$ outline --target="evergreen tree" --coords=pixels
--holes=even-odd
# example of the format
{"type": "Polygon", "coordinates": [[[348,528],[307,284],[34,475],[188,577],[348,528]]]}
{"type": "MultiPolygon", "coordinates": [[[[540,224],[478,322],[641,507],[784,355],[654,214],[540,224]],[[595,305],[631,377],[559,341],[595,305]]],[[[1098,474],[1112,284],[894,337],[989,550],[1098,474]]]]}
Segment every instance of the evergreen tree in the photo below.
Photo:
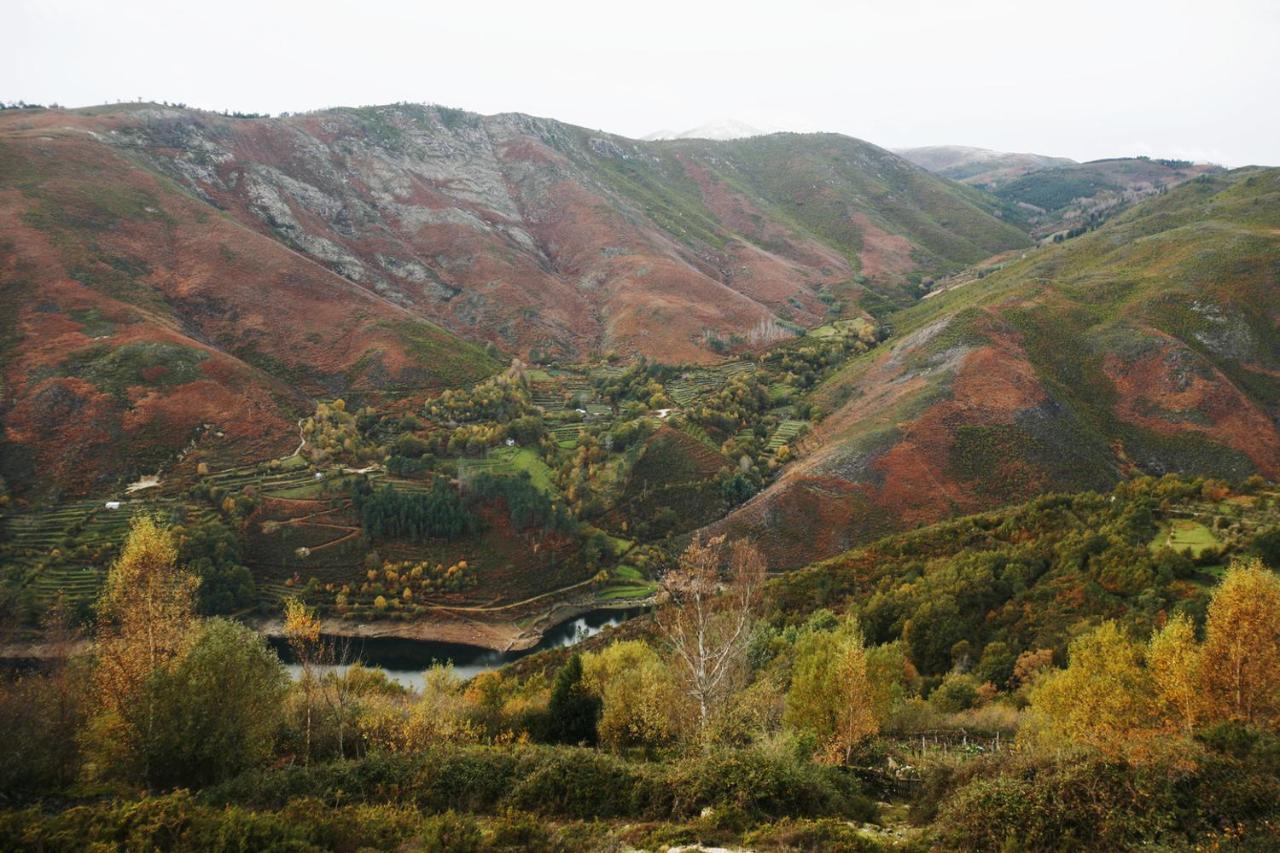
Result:
{"type": "Polygon", "coordinates": [[[589,692],[583,681],[583,668],[580,654],[575,653],[558,673],[552,689],[548,708],[550,717],[549,726],[550,739],[558,743],[595,745],[597,738],[597,725],[601,709],[600,700],[589,692]]]}

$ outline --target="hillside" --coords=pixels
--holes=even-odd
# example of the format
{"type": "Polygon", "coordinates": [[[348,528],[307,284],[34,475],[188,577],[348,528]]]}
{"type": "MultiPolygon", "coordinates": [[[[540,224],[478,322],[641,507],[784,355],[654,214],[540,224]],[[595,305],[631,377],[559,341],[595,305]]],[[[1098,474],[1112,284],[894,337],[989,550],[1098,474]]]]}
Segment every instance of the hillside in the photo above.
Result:
{"type": "Polygon", "coordinates": [[[988,191],[1004,204],[1004,216],[1039,238],[1048,238],[1058,234],[1076,236],[1138,201],[1147,198],[1199,175],[1219,171],[1221,167],[1184,161],[1155,159],[1144,157],[1104,159],[1080,163],[1064,158],[1032,154],[1018,154],[959,146],[937,146],[895,150],[901,157],[940,176],[988,191]]]}
{"type": "Polygon", "coordinates": [[[1072,159],[1029,153],[1013,153],[966,146],[942,145],[900,149],[894,149],[894,153],[926,170],[965,184],[990,190],[1028,173],[1056,167],[1067,167],[1076,164],[1072,159]]]}
{"type": "Polygon", "coordinates": [[[484,117],[451,109],[407,105],[335,110],[283,118],[235,118],[150,104],[0,117],[0,126],[12,129],[76,128],[146,168],[163,173],[196,197],[385,299],[470,338],[528,357],[576,361],[609,350],[677,361],[710,361],[727,348],[749,349],[788,334],[787,327],[816,325],[834,311],[853,315],[900,295],[913,282],[1027,243],[1025,235],[995,218],[993,202],[940,180],[867,142],[829,135],[782,135],[735,141],[637,142],[548,120],[513,114],[484,117]]]}
{"type": "Polygon", "coordinates": [[[1220,167],[1183,161],[1157,160],[1146,158],[1118,158],[1070,165],[1035,171],[992,189],[995,195],[1011,207],[1011,218],[1022,223],[1037,237],[1049,236],[1062,231],[1081,232],[1137,201],[1150,197],[1199,175],[1220,171],[1220,167]]]}
{"type": "Polygon", "coordinates": [[[2,350],[4,395],[0,410],[4,431],[0,471],[18,495],[55,497],[100,492],[168,464],[193,441],[215,465],[237,464],[284,454],[298,443],[295,419],[312,411],[311,398],[378,392],[424,392],[483,377],[498,365],[482,351],[187,195],[125,152],[82,130],[17,121],[0,119],[0,277],[4,283],[2,350]]]}
{"type": "Polygon", "coordinates": [[[852,361],[815,392],[816,401],[830,412],[802,445],[803,456],[772,485],[714,529],[753,534],[766,545],[775,566],[797,566],[891,531],[1031,497],[1048,490],[1106,488],[1127,474],[1177,472],[1241,478],[1255,472],[1271,478],[1280,473],[1280,343],[1276,338],[1280,309],[1280,170],[1246,169],[1201,177],[1140,205],[1085,236],[1049,246],[986,276],[936,294],[889,319],[896,333],[890,343],[852,361]]]}

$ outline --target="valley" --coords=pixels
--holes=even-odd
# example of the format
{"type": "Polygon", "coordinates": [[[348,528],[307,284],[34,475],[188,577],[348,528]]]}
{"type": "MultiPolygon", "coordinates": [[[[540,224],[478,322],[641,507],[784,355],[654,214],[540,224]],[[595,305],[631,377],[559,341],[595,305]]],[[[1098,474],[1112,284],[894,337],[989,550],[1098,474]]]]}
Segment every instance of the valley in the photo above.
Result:
{"type": "Polygon", "coordinates": [[[734,359],[712,366],[675,367],[649,362],[531,368],[516,360],[505,372],[470,387],[448,390],[415,409],[406,401],[355,409],[342,400],[323,402],[298,425],[302,443],[290,454],[261,463],[216,469],[226,437],[209,426],[145,489],[8,517],[2,547],[7,576],[32,618],[58,600],[87,616],[131,515],[156,513],[183,530],[184,554],[202,568],[208,612],[237,614],[269,634],[279,634],[282,600],[293,596],[318,608],[327,635],[446,641],[507,651],[532,647],[547,628],[584,612],[648,602],[679,538],[715,520],[777,476],[816,417],[806,395],[846,360],[877,345],[878,332],[868,321],[841,321],[822,326],[753,360],[734,359]]]}
{"type": "MultiPolygon", "coordinates": [[[[179,524],[229,590],[208,606],[278,627],[280,601],[298,595],[323,611],[329,632],[442,640],[505,649],[531,646],[547,626],[581,611],[648,600],[679,545],[698,530],[752,536],[776,569],[795,569],[882,535],[1062,489],[1105,489],[1136,473],[1239,477],[1280,473],[1274,333],[1274,170],[1161,177],[1157,197],[1118,196],[1133,208],[1037,248],[1000,220],[1000,192],[1081,164],[963,154],[976,164],[1019,172],[987,183],[995,196],[949,184],[859,141],[824,135],[634,143],[520,115],[489,118],[403,105],[276,119],[238,119],[146,105],[0,116],[0,156],[13,230],[6,262],[15,280],[2,463],[12,494],[4,544],[6,581],[28,625],[59,595],[86,616],[130,514],[155,511],[179,524]],[[483,291],[507,307],[526,301],[479,286],[461,267],[407,265],[367,239],[395,216],[397,251],[422,259],[457,257],[463,237],[488,260],[541,252],[538,276],[581,276],[575,300],[605,325],[575,338],[545,305],[513,317],[450,313],[483,291]],[[612,315],[628,279],[610,239],[664,254],[734,296],[711,298],[666,279],[703,309],[751,300],[755,320],[710,319],[694,331],[651,315],[637,339],[612,315]],[[572,244],[541,212],[551,203],[561,215],[610,207],[609,234],[572,225],[572,244]],[[740,276],[730,259],[744,246],[780,265],[740,276]],[[1196,258],[1173,299],[1170,253],[1196,258]],[[549,186],[589,188],[597,202],[554,200],[549,186]],[[160,470],[159,486],[131,493],[123,485],[160,470]],[[423,224],[448,209],[452,231],[423,224]],[[578,341],[552,352],[533,340],[578,341]],[[611,294],[588,310],[587,293],[611,294]],[[313,158],[332,149],[337,167],[313,158]]],[[[1175,168],[1151,161],[1084,165],[1127,175],[1175,168]]],[[[947,165],[946,153],[919,162],[982,187],[980,172],[947,165]]],[[[560,299],[512,265],[502,280],[560,299]]],[[[650,307],[669,291],[637,284],[650,307]]]]}
{"type": "Polygon", "coordinates": [[[97,107],[0,109],[0,684],[0,848],[136,849],[755,850],[1274,849],[1280,783],[1280,169],[1130,158],[1089,161],[948,146],[894,152],[846,135],[699,131],[635,140],[546,118],[403,103],[266,116],[140,102],[97,107]]]}

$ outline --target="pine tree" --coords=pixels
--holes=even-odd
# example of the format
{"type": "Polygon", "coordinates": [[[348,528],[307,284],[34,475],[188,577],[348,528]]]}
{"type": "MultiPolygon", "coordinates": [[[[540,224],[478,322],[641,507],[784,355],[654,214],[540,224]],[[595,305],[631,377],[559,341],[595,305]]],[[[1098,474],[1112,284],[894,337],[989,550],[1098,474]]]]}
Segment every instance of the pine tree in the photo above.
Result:
{"type": "Polygon", "coordinates": [[[597,726],[601,708],[600,700],[589,692],[583,682],[583,668],[580,654],[575,653],[558,673],[551,692],[548,709],[550,717],[549,734],[552,741],[561,743],[595,745],[597,738],[597,726]]]}

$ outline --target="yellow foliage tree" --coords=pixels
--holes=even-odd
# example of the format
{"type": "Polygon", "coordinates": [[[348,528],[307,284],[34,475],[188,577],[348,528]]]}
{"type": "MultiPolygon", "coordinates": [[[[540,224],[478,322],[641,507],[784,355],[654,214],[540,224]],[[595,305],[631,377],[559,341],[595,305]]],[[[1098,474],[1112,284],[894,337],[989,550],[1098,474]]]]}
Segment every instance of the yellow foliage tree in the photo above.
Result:
{"type": "MultiPolygon", "coordinates": [[[[181,650],[194,622],[194,596],[198,583],[197,577],[177,567],[178,544],[174,532],[147,514],[133,519],[119,558],[109,568],[105,588],[97,604],[95,689],[101,712],[93,727],[99,747],[113,744],[134,755],[142,754],[141,745],[150,738],[154,724],[153,708],[127,715],[136,723],[125,724],[122,709],[137,710],[135,702],[152,702],[143,687],[152,674],[171,663],[181,650]]],[[[140,768],[145,779],[147,767],[140,768]]]]}
{"type": "Polygon", "coordinates": [[[1147,652],[1147,665],[1166,718],[1172,725],[1185,733],[1190,733],[1202,718],[1204,703],[1201,681],[1202,675],[1202,656],[1191,620],[1184,614],[1178,614],[1152,636],[1147,652]]]}
{"type": "Polygon", "coordinates": [[[821,739],[817,758],[826,763],[847,763],[854,747],[880,729],[875,715],[879,695],[868,674],[867,654],[856,619],[845,619],[835,631],[822,631],[808,634],[798,642],[791,686],[787,694],[784,724],[792,728],[811,731],[821,739]]]}
{"type": "Polygon", "coordinates": [[[365,696],[362,712],[358,720],[358,726],[366,741],[374,748],[395,752],[417,751],[442,743],[475,743],[481,734],[470,717],[474,707],[461,679],[456,675],[451,665],[434,665],[424,673],[424,684],[420,698],[409,706],[385,696],[365,696]]]}
{"type": "Polygon", "coordinates": [[[600,743],[611,748],[642,747],[651,748],[670,741],[677,731],[674,713],[680,702],[679,689],[671,672],[654,650],[642,641],[615,642],[598,653],[583,656],[583,682],[587,690],[602,700],[602,710],[597,729],[600,743]]]}
{"type": "Polygon", "coordinates": [[[1280,577],[1269,571],[1257,557],[1235,562],[1213,594],[1208,612],[1203,650],[1203,681],[1206,697],[1214,717],[1272,727],[1280,726],[1280,577]]]}
{"type": "Polygon", "coordinates": [[[1141,757],[1159,730],[1155,727],[1155,690],[1149,674],[1143,665],[1143,647],[1126,636],[1114,622],[1108,620],[1091,632],[1076,639],[1070,646],[1068,668],[1047,673],[1035,683],[1030,692],[1030,708],[1018,738],[1023,742],[1052,752],[1092,749],[1111,756],[1141,757]]]}
{"type": "Polygon", "coordinates": [[[302,668],[302,683],[304,702],[304,762],[309,763],[311,753],[312,723],[315,693],[319,686],[314,670],[322,655],[321,642],[321,622],[314,612],[298,599],[290,598],[285,601],[283,632],[297,661],[302,668]]]}

